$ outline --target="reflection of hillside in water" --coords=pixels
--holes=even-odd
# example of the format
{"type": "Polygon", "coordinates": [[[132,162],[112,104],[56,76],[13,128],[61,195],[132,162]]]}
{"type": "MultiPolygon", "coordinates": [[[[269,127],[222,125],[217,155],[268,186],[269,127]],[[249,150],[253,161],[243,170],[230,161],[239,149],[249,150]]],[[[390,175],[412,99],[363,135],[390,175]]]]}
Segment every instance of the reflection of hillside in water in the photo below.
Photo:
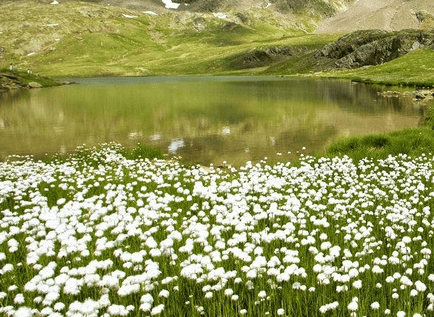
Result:
{"type": "Polygon", "coordinates": [[[339,107],[347,111],[359,113],[375,113],[391,111],[398,112],[404,114],[412,114],[415,110],[415,105],[411,98],[384,97],[378,94],[383,91],[382,87],[374,85],[368,85],[357,83],[348,84],[348,82],[336,82],[333,86],[327,85],[324,82],[318,81],[317,86],[316,93],[318,97],[331,102],[335,102],[339,107]]]}
{"type": "MultiPolygon", "coordinates": [[[[287,152],[291,149],[295,152],[305,147],[316,150],[322,147],[331,140],[336,133],[335,129],[331,126],[318,126],[313,129],[304,128],[299,126],[291,126],[284,130],[283,126],[280,131],[263,129],[257,128],[253,134],[241,129],[237,130],[232,130],[230,136],[223,133],[205,134],[203,136],[191,137],[186,137],[182,139],[183,143],[173,154],[179,155],[189,162],[199,162],[206,165],[211,163],[218,164],[224,161],[230,162],[235,165],[242,164],[249,160],[258,161],[266,157],[275,158],[277,153],[284,153],[287,158],[287,152]]],[[[172,144],[179,142],[179,139],[171,139],[167,140],[160,140],[151,144],[164,149],[170,148],[172,144]]]]}
{"type": "Polygon", "coordinates": [[[377,96],[378,88],[339,81],[326,81],[309,79],[260,81],[223,81],[220,77],[218,80],[153,83],[127,85],[73,86],[22,92],[16,96],[8,95],[0,96],[0,157],[12,154],[33,154],[37,156],[62,151],[73,151],[76,146],[84,144],[91,146],[98,143],[115,141],[131,147],[139,141],[155,146],[161,147],[164,151],[183,156],[186,160],[203,164],[216,163],[223,161],[243,163],[248,160],[259,160],[266,156],[273,157],[278,152],[285,153],[298,151],[305,146],[310,152],[322,150],[333,140],[342,136],[384,132],[417,125],[420,115],[413,105],[403,99],[394,99],[377,96]]]}

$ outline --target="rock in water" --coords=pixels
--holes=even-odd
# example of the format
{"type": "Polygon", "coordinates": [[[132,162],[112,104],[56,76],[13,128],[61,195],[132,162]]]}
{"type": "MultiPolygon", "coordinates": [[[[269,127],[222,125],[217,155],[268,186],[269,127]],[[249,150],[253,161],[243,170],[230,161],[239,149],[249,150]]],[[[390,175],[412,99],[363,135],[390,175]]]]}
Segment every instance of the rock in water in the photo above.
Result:
{"type": "Polygon", "coordinates": [[[42,88],[42,85],[39,83],[35,82],[31,82],[28,84],[29,88],[42,88]]]}

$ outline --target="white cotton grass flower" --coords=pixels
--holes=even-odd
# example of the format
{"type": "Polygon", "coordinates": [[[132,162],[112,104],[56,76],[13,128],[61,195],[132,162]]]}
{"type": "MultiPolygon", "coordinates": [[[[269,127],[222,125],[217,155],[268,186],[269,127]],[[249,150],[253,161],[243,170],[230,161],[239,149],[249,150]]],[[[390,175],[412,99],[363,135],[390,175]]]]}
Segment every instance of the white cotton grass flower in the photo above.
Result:
{"type": "Polygon", "coordinates": [[[107,309],[108,314],[109,314],[113,316],[127,316],[129,313],[125,306],[112,304],[107,309]]]}
{"type": "Polygon", "coordinates": [[[339,302],[336,301],[331,303],[323,305],[319,308],[320,313],[323,314],[328,313],[326,312],[331,311],[336,310],[339,305],[339,302]]]}
{"type": "Polygon", "coordinates": [[[353,285],[353,287],[357,289],[361,289],[362,287],[362,281],[360,280],[356,280],[358,281],[354,281],[352,285],[353,285]]]}
{"type": "Polygon", "coordinates": [[[161,305],[155,306],[156,307],[152,308],[151,313],[152,316],[158,315],[162,313],[164,309],[164,305],[163,304],[159,304],[161,305]]]}
{"type": "Polygon", "coordinates": [[[210,290],[209,292],[206,292],[204,296],[206,299],[210,299],[213,298],[213,294],[210,290]]]}
{"type": "Polygon", "coordinates": [[[412,289],[410,292],[410,297],[416,297],[417,296],[419,292],[415,289],[412,289]]]}
{"type": "Polygon", "coordinates": [[[164,298],[168,298],[170,293],[169,292],[168,290],[161,290],[158,296],[164,298]]]}
{"type": "Polygon", "coordinates": [[[422,282],[418,280],[419,281],[416,281],[414,285],[417,291],[420,292],[425,292],[427,288],[425,284],[422,282]]]}
{"type": "Polygon", "coordinates": [[[63,311],[61,310],[65,309],[66,304],[65,306],[65,304],[61,302],[56,302],[58,303],[54,304],[53,309],[56,311],[63,311]]]}
{"type": "Polygon", "coordinates": [[[17,304],[23,304],[25,302],[25,298],[24,298],[23,294],[17,294],[14,299],[14,303],[17,304]]]}
{"type": "Polygon", "coordinates": [[[353,297],[352,301],[349,303],[347,307],[350,312],[353,312],[358,310],[358,299],[357,297],[353,297]]]}
{"type": "Polygon", "coordinates": [[[154,299],[151,294],[147,293],[149,294],[142,295],[140,299],[141,304],[139,308],[141,310],[145,312],[147,312],[151,310],[152,309],[152,305],[154,301],[154,299]]]}
{"type": "Polygon", "coordinates": [[[224,294],[227,296],[232,296],[234,293],[234,291],[230,288],[226,289],[225,288],[224,294]]]}
{"type": "Polygon", "coordinates": [[[32,317],[34,315],[31,309],[27,307],[21,307],[17,309],[13,315],[13,317],[32,317]]]}
{"type": "Polygon", "coordinates": [[[267,295],[265,291],[263,290],[259,292],[258,295],[259,298],[264,299],[267,295]]]}
{"type": "Polygon", "coordinates": [[[371,309],[374,310],[378,310],[380,308],[380,304],[377,302],[373,302],[370,306],[371,309]]]}
{"type": "Polygon", "coordinates": [[[9,263],[8,263],[6,264],[5,264],[1,270],[2,273],[4,274],[8,272],[10,272],[14,270],[14,268],[13,264],[9,263]]]}
{"type": "Polygon", "coordinates": [[[10,286],[9,286],[7,290],[9,291],[7,292],[12,292],[18,289],[18,286],[16,285],[12,285],[10,286]]]}

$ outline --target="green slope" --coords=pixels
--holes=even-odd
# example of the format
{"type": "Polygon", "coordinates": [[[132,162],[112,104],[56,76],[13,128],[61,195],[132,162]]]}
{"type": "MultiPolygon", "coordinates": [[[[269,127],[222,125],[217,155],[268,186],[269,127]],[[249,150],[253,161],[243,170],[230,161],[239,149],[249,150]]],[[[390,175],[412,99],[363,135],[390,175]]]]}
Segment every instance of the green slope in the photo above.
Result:
{"type": "MultiPolygon", "coordinates": [[[[227,57],[253,48],[276,45],[302,45],[311,43],[315,37],[305,37],[306,29],[313,28],[308,19],[301,15],[295,19],[275,15],[272,11],[253,9],[241,13],[234,11],[228,13],[226,19],[219,19],[211,13],[170,12],[157,16],[121,8],[102,6],[98,4],[81,2],[69,2],[53,5],[23,1],[23,2],[1,4],[1,10],[9,13],[0,23],[0,38],[6,51],[1,62],[4,68],[11,62],[20,69],[29,68],[42,74],[52,76],[132,75],[220,73],[227,70],[223,63],[227,57]]],[[[329,36],[318,36],[322,42],[329,36]]]]}

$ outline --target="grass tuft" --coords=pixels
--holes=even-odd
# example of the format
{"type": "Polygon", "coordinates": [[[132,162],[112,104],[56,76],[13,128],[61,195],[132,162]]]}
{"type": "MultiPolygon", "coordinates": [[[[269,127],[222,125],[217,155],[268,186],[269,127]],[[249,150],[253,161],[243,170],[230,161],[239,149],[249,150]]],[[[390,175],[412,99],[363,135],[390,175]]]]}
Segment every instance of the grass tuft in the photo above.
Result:
{"type": "Polygon", "coordinates": [[[421,128],[407,129],[380,135],[370,135],[362,137],[355,137],[339,140],[328,147],[325,154],[330,157],[337,156],[348,156],[357,161],[363,158],[367,157],[375,159],[384,159],[391,155],[395,155],[404,154],[412,156],[418,156],[424,153],[434,153],[434,131],[426,127],[421,128]]]}
{"type": "Polygon", "coordinates": [[[135,148],[131,150],[128,149],[124,149],[119,152],[125,157],[125,158],[134,160],[141,159],[163,159],[164,157],[163,153],[162,153],[161,149],[155,148],[139,142],[135,148]]]}

